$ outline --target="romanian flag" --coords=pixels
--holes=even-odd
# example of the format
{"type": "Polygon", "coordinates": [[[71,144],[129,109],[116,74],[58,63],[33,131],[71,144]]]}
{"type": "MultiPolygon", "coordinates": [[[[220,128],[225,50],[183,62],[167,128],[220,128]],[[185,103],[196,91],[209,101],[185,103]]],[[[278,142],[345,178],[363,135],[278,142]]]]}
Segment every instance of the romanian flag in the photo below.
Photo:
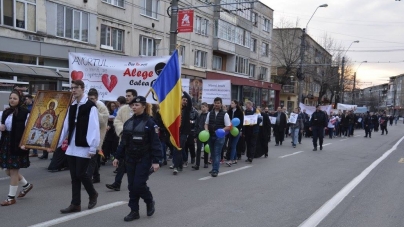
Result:
{"type": "Polygon", "coordinates": [[[176,148],[180,150],[180,136],[181,114],[181,108],[182,89],[180,73],[180,67],[178,59],[178,53],[176,49],[172,55],[163,69],[158,78],[155,82],[151,88],[153,92],[157,97],[160,104],[160,113],[164,124],[170,134],[170,141],[176,148]]]}

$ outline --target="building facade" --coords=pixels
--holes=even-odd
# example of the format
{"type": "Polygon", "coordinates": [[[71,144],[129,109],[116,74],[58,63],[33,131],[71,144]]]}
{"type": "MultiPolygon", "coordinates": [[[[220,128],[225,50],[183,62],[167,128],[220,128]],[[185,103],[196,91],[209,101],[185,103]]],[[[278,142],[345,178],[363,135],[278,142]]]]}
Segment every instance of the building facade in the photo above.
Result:
{"type": "MultiPolygon", "coordinates": [[[[170,18],[166,12],[170,5],[169,1],[149,0],[100,0],[96,1],[66,0],[0,0],[0,90],[6,92],[17,86],[31,93],[41,90],[61,90],[69,88],[68,52],[92,53],[115,56],[160,56],[169,54],[170,18]]],[[[229,79],[232,83],[232,98],[242,100],[249,99],[258,105],[273,106],[280,89],[278,84],[270,83],[270,59],[269,54],[272,31],[273,10],[259,2],[252,4],[241,4],[234,0],[217,0],[213,3],[238,3],[231,5],[200,7],[194,8],[194,31],[187,33],[178,33],[177,44],[182,66],[182,77],[193,80],[216,79],[229,79]]],[[[191,6],[207,6],[209,1],[197,0],[179,1],[179,9],[191,6]]]]}

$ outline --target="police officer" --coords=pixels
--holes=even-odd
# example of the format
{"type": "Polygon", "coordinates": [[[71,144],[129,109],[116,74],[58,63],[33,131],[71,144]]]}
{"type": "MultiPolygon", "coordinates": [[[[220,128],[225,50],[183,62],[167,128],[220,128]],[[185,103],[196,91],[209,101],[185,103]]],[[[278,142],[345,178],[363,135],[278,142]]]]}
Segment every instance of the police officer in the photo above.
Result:
{"type": "Polygon", "coordinates": [[[372,117],[369,112],[368,110],[367,113],[364,117],[364,118],[363,122],[364,120],[365,132],[365,136],[363,137],[367,138],[369,134],[369,138],[371,138],[371,131],[373,127],[372,118],[372,117]]]}
{"type": "Polygon", "coordinates": [[[320,150],[322,150],[323,141],[324,135],[324,131],[327,126],[328,123],[326,114],[321,110],[319,105],[316,106],[316,111],[312,114],[310,122],[311,127],[309,129],[313,134],[313,144],[314,148],[313,151],[317,151],[317,137],[319,140],[320,150]]]}
{"type": "Polygon", "coordinates": [[[117,152],[113,165],[117,167],[120,159],[124,158],[126,166],[128,179],[129,199],[130,197],[128,206],[131,208],[131,212],[123,219],[126,221],[131,221],[139,218],[139,199],[142,198],[146,204],[147,208],[147,216],[152,216],[155,211],[155,203],[152,195],[146,183],[150,174],[158,170],[162,159],[162,150],[160,141],[158,135],[158,127],[151,117],[151,108],[148,108],[149,104],[146,103],[146,97],[138,96],[129,103],[134,113],[132,117],[124,123],[121,142],[122,150],[117,152]]]}

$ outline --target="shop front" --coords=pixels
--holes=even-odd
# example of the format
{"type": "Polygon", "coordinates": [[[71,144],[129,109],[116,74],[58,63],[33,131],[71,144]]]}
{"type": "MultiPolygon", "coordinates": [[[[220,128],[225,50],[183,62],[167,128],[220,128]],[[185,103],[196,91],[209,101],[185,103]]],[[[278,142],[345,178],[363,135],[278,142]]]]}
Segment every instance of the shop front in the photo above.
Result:
{"type": "Polygon", "coordinates": [[[256,106],[267,107],[271,110],[275,110],[279,105],[279,96],[282,85],[273,83],[246,78],[214,72],[206,72],[206,78],[212,80],[230,80],[232,85],[232,99],[241,100],[243,103],[248,100],[253,102],[256,106]]]}

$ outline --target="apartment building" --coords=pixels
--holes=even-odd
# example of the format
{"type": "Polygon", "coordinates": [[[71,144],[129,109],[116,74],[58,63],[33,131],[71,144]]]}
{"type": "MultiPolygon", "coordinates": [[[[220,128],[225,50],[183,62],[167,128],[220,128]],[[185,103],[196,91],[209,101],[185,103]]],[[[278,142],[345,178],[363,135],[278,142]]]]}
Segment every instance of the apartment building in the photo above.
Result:
{"type": "MultiPolygon", "coordinates": [[[[14,86],[33,94],[42,89],[59,90],[68,89],[68,52],[94,53],[115,56],[160,56],[169,54],[170,18],[166,11],[170,6],[170,1],[154,0],[100,0],[94,1],[78,0],[0,0],[0,91],[10,91],[14,86]]],[[[252,4],[239,3],[235,0],[189,0],[179,2],[179,8],[185,8],[191,6],[205,6],[209,4],[234,3],[238,4],[194,8],[194,31],[189,33],[178,33],[177,43],[182,65],[182,77],[193,80],[214,79],[230,79],[232,84],[232,98],[242,100],[249,99],[258,105],[273,106],[277,103],[276,98],[281,86],[270,82],[270,58],[269,54],[272,31],[273,10],[264,4],[259,2],[252,4]]]]}
{"type": "MultiPolygon", "coordinates": [[[[272,67],[272,82],[278,83],[282,84],[282,89],[280,93],[280,105],[287,107],[287,111],[291,111],[296,107],[297,107],[299,79],[297,77],[300,61],[301,41],[303,30],[299,28],[280,28],[278,29],[273,29],[272,44],[272,59],[271,63],[272,67]]],[[[318,100],[321,86],[332,71],[331,68],[332,55],[326,50],[310,36],[306,33],[304,54],[303,71],[304,75],[302,96],[301,99],[305,105],[315,105],[325,100],[318,100]]]]}

